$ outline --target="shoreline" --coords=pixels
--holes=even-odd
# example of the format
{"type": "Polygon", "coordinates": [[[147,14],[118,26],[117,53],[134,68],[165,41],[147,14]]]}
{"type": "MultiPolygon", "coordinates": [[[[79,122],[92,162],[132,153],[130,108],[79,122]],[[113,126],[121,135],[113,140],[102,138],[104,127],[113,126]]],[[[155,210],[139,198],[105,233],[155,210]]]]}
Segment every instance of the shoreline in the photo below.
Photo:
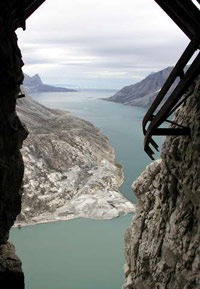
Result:
{"type": "MultiPolygon", "coordinates": [[[[26,227],[43,224],[58,222],[62,222],[69,221],[76,219],[89,219],[99,221],[106,221],[122,217],[136,213],[135,212],[135,207],[133,212],[129,212],[121,214],[120,214],[117,216],[101,218],[103,217],[96,218],[98,217],[80,216],[75,216],[71,217],[69,216],[65,218],[58,218],[41,221],[29,223],[17,223],[12,226],[12,229],[19,229],[19,230],[25,227],[26,227]]],[[[136,206],[134,203],[134,207],[136,206]]]]}

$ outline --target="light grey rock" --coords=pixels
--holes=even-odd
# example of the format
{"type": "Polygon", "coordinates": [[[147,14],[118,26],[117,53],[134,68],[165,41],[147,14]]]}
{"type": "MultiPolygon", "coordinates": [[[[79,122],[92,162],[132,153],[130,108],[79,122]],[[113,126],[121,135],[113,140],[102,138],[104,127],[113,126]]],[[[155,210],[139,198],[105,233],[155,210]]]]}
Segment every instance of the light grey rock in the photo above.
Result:
{"type": "Polygon", "coordinates": [[[17,110],[20,117],[26,124],[30,132],[29,136],[25,142],[22,151],[25,167],[25,171],[23,188],[22,211],[17,220],[17,224],[23,225],[60,220],[66,220],[74,218],[83,217],[99,219],[108,219],[134,212],[134,205],[124,198],[118,190],[123,181],[123,171],[121,166],[115,162],[115,157],[114,152],[107,139],[95,126],[88,122],[75,117],[67,112],[49,109],[39,104],[29,97],[23,99],[19,99],[17,110]]]}
{"type": "Polygon", "coordinates": [[[148,166],[142,174],[133,184],[133,189],[138,198],[138,203],[136,212],[131,226],[127,231],[125,235],[125,257],[131,273],[131,277],[127,278],[124,288],[139,289],[200,289],[200,161],[200,79],[199,77],[191,88],[192,94],[185,103],[175,112],[175,121],[190,128],[191,132],[191,136],[173,136],[167,137],[162,149],[162,160],[158,160],[148,166]]]}
{"type": "Polygon", "coordinates": [[[130,269],[128,265],[126,264],[124,264],[124,273],[126,277],[128,277],[130,273],[130,269]]]}

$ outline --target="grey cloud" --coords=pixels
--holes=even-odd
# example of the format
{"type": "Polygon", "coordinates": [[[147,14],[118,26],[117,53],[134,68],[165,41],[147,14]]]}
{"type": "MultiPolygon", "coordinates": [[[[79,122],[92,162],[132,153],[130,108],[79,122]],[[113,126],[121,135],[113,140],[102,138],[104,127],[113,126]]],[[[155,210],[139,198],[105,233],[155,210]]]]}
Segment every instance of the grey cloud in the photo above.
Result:
{"type": "Polygon", "coordinates": [[[45,59],[40,57],[36,58],[32,57],[34,58],[28,57],[30,58],[26,58],[25,66],[26,65],[32,65],[45,64],[54,63],[54,62],[53,60],[45,59]]]}
{"type": "Polygon", "coordinates": [[[45,64],[49,64],[49,71],[46,71],[53,83],[58,74],[63,75],[67,74],[68,69],[73,75],[73,81],[81,81],[87,72],[95,75],[100,70],[114,72],[125,72],[126,75],[121,76],[123,80],[127,76],[127,82],[131,81],[130,75],[143,76],[149,72],[158,70],[174,64],[186,46],[187,40],[183,34],[169,18],[163,12],[154,1],[144,0],[84,0],[86,1],[78,0],[69,1],[63,0],[49,0],[28,20],[26,32],[18,31],[20,47],[21,47],[26,65],[30,71],[35,66],[39,67],[45,64]],[[48,54],[42,53],[43,48],[53,52],[48,54]],[[58,67],[56,69],[51,68],[51,64],[58,67]],[[61,53],[55,52],[58,47],[61,53]]]}

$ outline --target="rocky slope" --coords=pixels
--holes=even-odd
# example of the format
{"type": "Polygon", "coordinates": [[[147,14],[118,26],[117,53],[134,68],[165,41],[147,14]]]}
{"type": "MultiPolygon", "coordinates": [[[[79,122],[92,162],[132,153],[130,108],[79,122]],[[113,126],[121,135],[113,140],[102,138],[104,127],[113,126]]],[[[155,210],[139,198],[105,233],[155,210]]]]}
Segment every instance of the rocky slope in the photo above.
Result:
{"type": "Polygon", "coordinates": [[[119,193],[119,187],[123,181],[123,174],[121,166],[115,163],[115,158],[113,150],[109,144],[108,139],[102,135],[100,131],[90,123],[75,117],[66,112],[49,109],[39,104],[29,97],[19,100],[17,110],[20,117],[27,125],[30,132],[29,136],[25,142],[22,151],[25,167],[24,186],[23,184],[22,212],[18,217],[17,224],[30,224],[81,217],[85,217],[101,219],[107,219],[119,216],[121,214],[133,212],[134,206],[119,193]]]}
{"type": "Polygon", "coordinates": [[[174,67],[169,67],[165,69],[149,75],[144,79],[141,81],[133,85],[127,86],[123,88],[118,92],[112,96],[104,100],[112,101],[122,103],[127,105],[136,106],[149,107],[152,103],[156,97],[163,85],[173,68],[174,67]]]}
{"type": "Polygon", "coordinates": [[[127,263],[125,267],[126,283],[123,288],[146,289],[200,289],[200,161],[200,79],[199,77],[192,89],[193,93],[187,101],[176,113],[175,118],[177,122],[190,127],[191,131],[191,137],[181,136],[167,137],[162,149],[162,159],[150,164],[143,173],[133,184],[133,190],[138,198],[137,212],[134,217],[132,225],[127,231],[125,237],[125,254],[127,263]]]}
{"type": "Polygon", "coordinates": [[[40,92],[74,92],[77,90],[66,88],[60,87],[56,87],[51,85],[43,84],[43,83],[39,75],[37,74],[31,77],[26,74],[23,75],[25,76],[24,78],[23,85],[24,89],[27,93],[40,92]]]}

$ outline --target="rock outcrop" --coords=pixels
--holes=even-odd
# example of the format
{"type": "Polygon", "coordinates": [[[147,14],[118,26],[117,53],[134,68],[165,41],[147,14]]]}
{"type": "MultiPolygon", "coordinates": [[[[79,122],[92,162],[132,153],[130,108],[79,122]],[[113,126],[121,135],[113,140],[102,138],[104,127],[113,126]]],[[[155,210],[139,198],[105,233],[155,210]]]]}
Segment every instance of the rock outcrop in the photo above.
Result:
{"type": "Polygon", "coordinates": [[[179,123],[189,127],[191,131],[191,136],[179,136],[167,137],[162,149],[162,160],[156,161],[148,166],[141,176],[133,183],[133,190],[138,198],[137,212],[134,217],[132,225],[127,231],[125,235],[125,253],[127,264],[125,265],[126,283],[123,288],[146,289],[200,289],[200,148],[200,77],[191,89],[192,94],[181,108],[179,108],[175,115],[175,120],[179,123]]]}
{"type": "Polygon", "coordinates": [[[122,196],[119,191],[119,187],[123,181],[123,171],[120,165],[115,163],[115,157],[114,152],[107,139],[95,126],[88,122],[75,117],[69,113],[64,111],[49,109],[41,105],[29,97],[18,100],[18,105],[17,109],[19,117],[27,124],[30,134],[23,146],[22,152],[25,164],[25,174],[24,178],[23,191],[22,211],[17,220],[17,224],[23,225],[60,220],[65,220],[80,217],[86,217],[98,219],[109,219],[120,215],[129,213],[134,211],[134,205],[122,196]]]}
{"type": "Polygon", "coordinates": [[[22,264],[20,260],[16,255],[15,253],[15,249],[14,245],[9,242],[4,243],[6,244],[1,244],[0,247],[0,281],[1,287],[2,289],[7,288],[20,288],[18,289],[24,288],[24,276],[22,272],[22,264]]]}
{"type": "Polygon", "coordinates": [[[11,31],[8,22],[10,16],[10,12],[8,8],[7,1],[0,1],[0,60],[1,65],[0,74],[1,89],[0,96],[1,101],[0,110],[0,288],[24,288],[24,277],[19,259],[15,256],[14,247],[9,243],[8,243],[9,231],[21,209],[21,185],[23,176],[24,168],[20,150],[23,140],[27,137],[27,132],[17,116],[15,111],[16,103],[16,99],[20,90],[20,85],[23,80],[23,74],[21,68],[23,64],[20,52],[17,45],[17,38],[14,32],[11,31]]]}
{"type": "Polygon", "coordinates": [[[42,81],[39,75],[37,74],[31,77],[29,75],[25,74],[23,75],[25,76],[24,78],[23,85],[24,89],[27,93],[42,92],[74,92],[77,90],[67,88],[54,86],[45,84],[42,81]]]}
{"type": "MultiPolygon", "coordinates": [[[[146,78],[139,82],[133,85],[127,86],[123,88],[118,92],[112,96],[104,100],[112,101],[122,103],[122,104],[134,106],[149,107],[153,102],[163,85],[173,68],[174,67],[169,67],[155,73],[152,73],[146,77],[146,78]]],[[[171,91],[171,89],[167,95],[168,96],[171,91]]]]}

